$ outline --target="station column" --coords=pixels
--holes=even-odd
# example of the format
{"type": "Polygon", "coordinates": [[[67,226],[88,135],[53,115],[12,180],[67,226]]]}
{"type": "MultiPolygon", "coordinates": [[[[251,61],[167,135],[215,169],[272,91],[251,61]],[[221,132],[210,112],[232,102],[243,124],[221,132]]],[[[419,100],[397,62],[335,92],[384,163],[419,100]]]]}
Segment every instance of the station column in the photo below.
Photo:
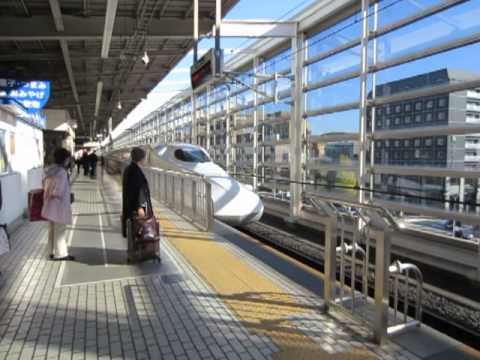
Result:
{"type": "Polygon", "coordinates": [[[290,181],[291,179],[290,188],[290,216],[292,220],[299,216],[302,200],[302,186],[300,183],[303,178],[303,147],[305,128],[305,123],[303,115],[305,105],[304,98],[303,89],[304,71],[303,66],[305,50],[304,49],[304,34],[298,32],[298,26],[296,37],[292,39],[292,49],[293,59],[292,68],[294,75],[292,88],[293,108],[291,113],[292,115],[290,123],[290,181]]]}

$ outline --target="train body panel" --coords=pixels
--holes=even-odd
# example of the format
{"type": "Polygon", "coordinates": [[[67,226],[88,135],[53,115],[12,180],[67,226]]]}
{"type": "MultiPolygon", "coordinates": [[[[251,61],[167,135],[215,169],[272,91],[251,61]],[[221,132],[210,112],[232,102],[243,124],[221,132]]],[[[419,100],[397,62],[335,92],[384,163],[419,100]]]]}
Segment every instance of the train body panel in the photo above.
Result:
{"type": "MultiPolygon", "coordinates": [[[[182,172],[191,173],[204,176],[208,182],[212,185],[212,198],[214,210],[214,216],[218,219],[231,225],[236,226],[259,220],[263,214],[264,208],[261,198],[247,186],[243,185],[233,178],[223,169],[212,161],[206,151],[199,146],[190,144],[172,144],[170,145],[158,145],[153,147],[147,146],[143,147],[147,154],[146,166],[153,168],[182,172]]],[[[120,149],[112,152],[108,155],[110,162],[123,162],[129,157],[130,149],[120,149]]],[[[115,166],[109,164],[110,168],[121,172],[120,165],[115,166]]]]}

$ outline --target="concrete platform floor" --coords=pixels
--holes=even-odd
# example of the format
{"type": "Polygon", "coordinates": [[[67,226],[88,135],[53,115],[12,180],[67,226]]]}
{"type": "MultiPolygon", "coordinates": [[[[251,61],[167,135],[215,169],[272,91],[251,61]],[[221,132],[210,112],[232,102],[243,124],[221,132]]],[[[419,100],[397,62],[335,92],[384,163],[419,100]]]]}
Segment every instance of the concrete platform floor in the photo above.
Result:
{"type": "Polygon", "coordinates": [[[322,282],[319,274],[220,223],[216,224],[214,234],[202,233],[174,213],[158,204],[156,211],[160,219],[163,236],[161,247],[162,263],[126,264],[126,244],[119,231],[120,190],[117,183],[109,176],[101,177],[96,181],[80,176],[73,187],[77,201],[74,205],[74,221],[68,236],[71,251],[78,261],[61,263],[47,260],[47,228],[45,223],[26,223],[12,235],[12,252],[0,257],[0,353],[0,359],[292,359],[475,359],[478,353],[450,340],[424,327],[379,347],[371,342],[369,329],[346,313],[335,310],[326,315],[320,311],[322,282]]]}

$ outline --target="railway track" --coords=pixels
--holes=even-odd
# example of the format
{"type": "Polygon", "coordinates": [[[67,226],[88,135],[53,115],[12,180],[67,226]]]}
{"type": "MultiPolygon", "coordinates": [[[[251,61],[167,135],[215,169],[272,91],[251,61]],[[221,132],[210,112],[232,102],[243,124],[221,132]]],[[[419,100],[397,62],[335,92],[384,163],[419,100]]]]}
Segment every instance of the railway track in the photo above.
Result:
{"type": "MultiPolygon", "coordinates": [[[[458,288],[458,283],[447,282],[452,286],[441,288],[428,281],[436,274],[429,270],[424,274],[423,297],[422,305],[424,314],[423,322],[432,327],[474,347],[479,348],[480,328],[480,305],[475,287],[470,284],[471,291],[466,291],[462,294],[454,293],[451,288],[458,288]]],[[[310,233],[310,240],[303,237],[293,230],[280,227],[278,222],[273,225],[262,222],[256,222],[241,227],[240,230],[301,261],[312,267],[323,271],[323,253],[324,249],[322,245],[313,241],[310,233]]],[[[373,271],[369,271],[369,286],[373,292],[373,271]]],[[[413,301],[414,294],[409,295],[413,301]]],[[[362,273],[357,270],[357,274],[362,273]]]]}

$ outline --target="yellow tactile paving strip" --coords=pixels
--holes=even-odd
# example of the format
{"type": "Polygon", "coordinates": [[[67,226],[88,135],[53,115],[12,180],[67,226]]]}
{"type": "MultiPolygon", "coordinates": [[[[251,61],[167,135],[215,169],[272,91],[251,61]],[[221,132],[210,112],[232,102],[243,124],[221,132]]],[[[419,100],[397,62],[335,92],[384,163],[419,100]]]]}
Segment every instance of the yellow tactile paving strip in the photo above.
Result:
{"type": "Polygon", "coordinates": [[[345,353],[329,354],[310,338],[297,329],[292,322],[288,320],[289,316],[301,314],[306,315],[312,311],[299,303],[289,294],[230,252],[219,241],[214,241],[208,233],[192,230],[184,230],[160,211],[155,211],[159,216],[162,233],[218,295],[229,309],[247,329],[260,335],[268,336],[280,351],[273,355],[273,359],[371,359],[376,358],[373,354],[363,349],[345,353]]]}

